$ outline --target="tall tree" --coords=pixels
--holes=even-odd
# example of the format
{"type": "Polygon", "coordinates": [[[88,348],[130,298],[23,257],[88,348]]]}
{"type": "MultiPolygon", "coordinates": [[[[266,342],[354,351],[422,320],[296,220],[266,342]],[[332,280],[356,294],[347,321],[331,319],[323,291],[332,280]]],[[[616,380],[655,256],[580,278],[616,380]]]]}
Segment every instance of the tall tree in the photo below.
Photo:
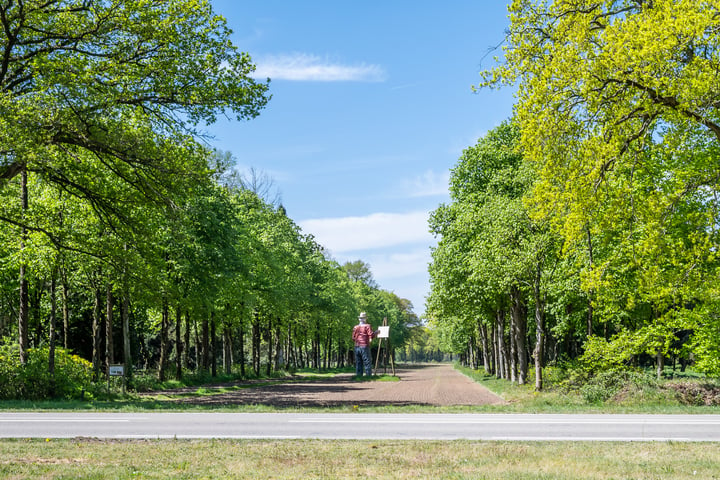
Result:
{"type": "Polygon", "coordinates": [[[230,40],[230,31],[223,18],[215,15],[207,1],[174,0],[170,1],[78,0],[27,0],[20,2],[1,2],[0,11],[2,54],[0,68],[0,132],[0,179],[11,179],[20,172],[22,166],[74,194],[88,198],[97,209],[119,215],[121,212],[98,184],[91,181],[92,169],[102,166],[147,196],[165,201],[173,183],[173,174],[182,177],[192,173],[183,160],[196,148],[192,139],[197,124],[213,122],[218,112],[234,111],[240,120],[255,117],[267,101],[267,85],[257,83],[249,76],[254,68],[248,55],[237,50],[230,40]],[[77,162],[76,157],[81,150],[92,152],[96,162],[77,162]]]}
{"type": "Polygon", "coordinates": [[[720,349],[717,333],[717,282],[713,281],[717,268],[719,179],[717,161],[720,151],[720,104],[716,87],[720,78],[720,38],[718,34],[720,7],[716,2],[609,0],[594,2],[583,0],[559,0],[547,2],[516,0],[510,5],[511,21],[503,64],[484,73],[483,85],[518,83],[517,117],[526,158],[537,166],[538,178],[531,203],[534,216],[547,218],[565,239],[567,250],[593,252],[582,273],[583,287],[593,296],[593,315],[606,325],[618,323],[641,312],[642,323],[630,328],[640,351],[655,354],[660,362],[679,330],[694,330],[698,364],[707,371],[719,372],[715,356],[720,349]]]}

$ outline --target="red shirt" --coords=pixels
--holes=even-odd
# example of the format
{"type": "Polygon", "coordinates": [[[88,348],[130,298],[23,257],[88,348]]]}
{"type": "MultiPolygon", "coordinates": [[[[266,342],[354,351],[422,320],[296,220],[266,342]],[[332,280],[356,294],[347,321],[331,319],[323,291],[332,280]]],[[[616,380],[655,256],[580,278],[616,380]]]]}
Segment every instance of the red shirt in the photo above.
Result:
{"type": "Polygon", "coordinates": [[[364,347],[369,345],[371,341],[375,334],[374,333],[371,326],[368,324],[359,324],[361,325],[356,325],[353,329],[352,337],[355,343],[355,346],[364,347]]]}

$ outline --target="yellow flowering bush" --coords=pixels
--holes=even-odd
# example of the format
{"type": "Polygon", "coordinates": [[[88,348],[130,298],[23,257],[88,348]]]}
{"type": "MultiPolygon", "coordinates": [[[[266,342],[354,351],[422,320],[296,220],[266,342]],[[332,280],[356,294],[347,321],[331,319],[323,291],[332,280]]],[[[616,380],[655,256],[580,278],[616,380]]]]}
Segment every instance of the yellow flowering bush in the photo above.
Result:
{"type": "Polygon", "coordinates": [[[63,349],[55,349],[55,371],[53,376],[49,372],[49,349],[45,347],[28,350],[28,357],[25,366],[21,365],[18,345],[0,345],[0,399],[28,399],[35,400],[51,398],[81,398],[84,391],[93,391],[92,372],[92,366],[90,362],[63,349]]]}

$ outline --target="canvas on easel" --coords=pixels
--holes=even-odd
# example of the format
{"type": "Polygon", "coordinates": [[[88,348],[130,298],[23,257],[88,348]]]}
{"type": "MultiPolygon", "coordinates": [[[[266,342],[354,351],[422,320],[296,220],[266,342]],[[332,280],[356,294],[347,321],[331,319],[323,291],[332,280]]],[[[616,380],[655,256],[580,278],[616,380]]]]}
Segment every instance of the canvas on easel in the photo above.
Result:
{"type": "Polygon", "coordinates": [[[379,365],[380,352],[384,343],[385,351],[384,373],[387,373],[387,358],[389,355],[392,371],[392,375],[395,376],[394,360],[390,354],[389,335],[389,330],[390,328],[387,323],[387,317],[384,317],[383,321],[383,325],[378,327],[379,331],[377,337],[379,340],[377,355],[376,357],[375,370],[377,373],[378,363],[379,365]]]}

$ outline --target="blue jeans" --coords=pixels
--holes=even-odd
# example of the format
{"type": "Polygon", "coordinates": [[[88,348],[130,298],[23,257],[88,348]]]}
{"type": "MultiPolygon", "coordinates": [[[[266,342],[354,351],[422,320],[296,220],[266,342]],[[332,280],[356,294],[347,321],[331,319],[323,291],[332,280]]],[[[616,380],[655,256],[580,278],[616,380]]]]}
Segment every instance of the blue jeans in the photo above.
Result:
{"type": "Polygon", "coordinates": [[[355,360],[356,376],[361,377],[364,371],[367,376],[371,376],[372,372],[371,358],[370,347],[368,346],[360,347],[362,346],[355,346],[354,352],[355,354],[355,360]]]}

